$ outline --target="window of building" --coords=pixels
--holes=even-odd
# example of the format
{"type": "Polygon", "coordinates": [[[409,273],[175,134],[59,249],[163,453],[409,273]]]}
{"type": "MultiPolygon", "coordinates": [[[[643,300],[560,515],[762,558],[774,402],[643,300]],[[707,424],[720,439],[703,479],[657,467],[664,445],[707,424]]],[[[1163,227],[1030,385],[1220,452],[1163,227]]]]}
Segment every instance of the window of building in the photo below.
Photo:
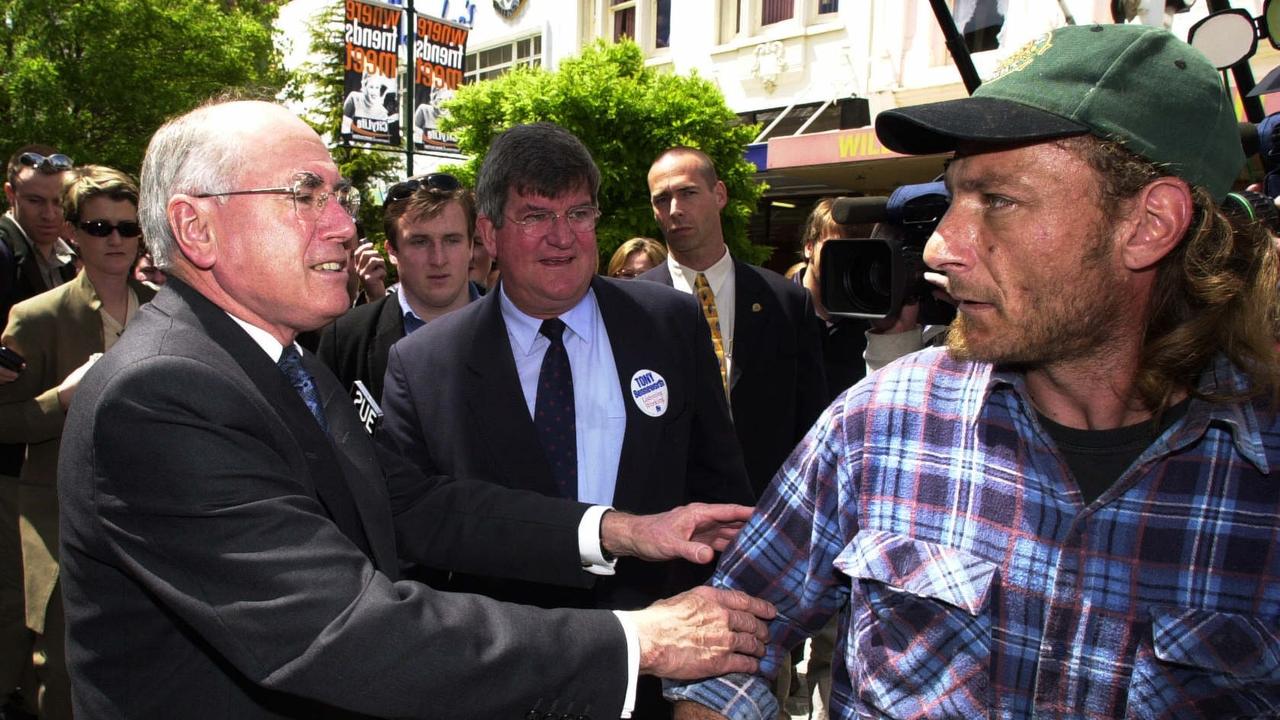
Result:
{"type": "Polygon", "coordinates": [[[612,30],[611,37],[614,42],[618,42],[625,38],[636,39],[636,10],[637,0],[609,0],[609,13],[612,30]]]}
{"type": "Polygon", "coordinates": [[[795,0],[761,0],[760,6],[761,8],[761,25],[765,26],[791,19],[795,13],[795,0]]]}
{"type": "Polygon", "coordinates": [[[839,12],[839,0],[720,0],[718,13],[720,42],[725,43],[759,34],[766,29],[772,30],[772,26],[784,23],[807,25],[832,22],[831,16],[839,12]]]}
{"type": "Polygon", "coordinates": [[[498,77],[514,68],[524,66],[537,67],[542,65],[542,36],[538,34],[468,53],[465,60],[464,83],[469,84],[476,81],[498,77]]]}
{"type": "Polygon", "coordinates": [[[671,8],[671,0],[657,0],[654,3],[655,15],[654,19],[655,35],[655,48],[668,48],[670,44],[671,8]]]}

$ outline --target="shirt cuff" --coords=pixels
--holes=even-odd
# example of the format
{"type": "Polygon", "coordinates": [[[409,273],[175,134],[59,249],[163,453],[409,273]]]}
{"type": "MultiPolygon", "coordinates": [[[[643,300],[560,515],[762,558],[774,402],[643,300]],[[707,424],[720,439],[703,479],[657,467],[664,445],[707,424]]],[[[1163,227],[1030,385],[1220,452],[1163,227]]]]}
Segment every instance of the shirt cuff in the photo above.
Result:
{"type": "Polygon", "coordinates": [[[616,558],[605,558],[600,538],[602,518],[605,512],[614,509],[609,506],[591,506],[584,514],[578,526],[578,543],[582,567],[587,572],[597,575],[615,575],[616,558]]]}
{"type": "Polygon", "coordinates": [[[637,631],[622,611],[612,611],[623,628],[627,646],[627,669],[628,673],[627,688],[620,718],[630,718],[635,706],[636,695],[639,671],[639,656],[640,652],[637,631]]]}
{"type": "Polygon", "coordinates": [[[734,673],[714,678],[691,682],[665,680],[663,695],[669,702],[692,701],[705,706],[731,720],[774,720],[778,714],[778,704],[767,681],[762,676],[734,673]]]}

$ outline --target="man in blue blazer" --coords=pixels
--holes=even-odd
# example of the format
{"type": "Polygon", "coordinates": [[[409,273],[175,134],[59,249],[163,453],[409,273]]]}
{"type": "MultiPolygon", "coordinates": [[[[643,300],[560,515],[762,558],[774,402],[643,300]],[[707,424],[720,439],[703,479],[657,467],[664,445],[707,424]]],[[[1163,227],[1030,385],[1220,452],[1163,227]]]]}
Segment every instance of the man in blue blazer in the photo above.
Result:
{"type": "MultiPolygon", "coordinates": [[[[493,141],[477,179],[478,230],[501,272],[499,287],[472,305],[435,321],[391,348],[383,397],[385,420],[378,439],[426,473],[477,477],[513,487],[639,513],[661,512],[692,501],[751,503],[752,495],[732,431],[706,324],[695,301],[670,289],[597,276],[596,220],[599,173],[588,151],[576,137],[553,124],[513,126],[493,141]],[[548,367],[557,356],[563,361],[564,406],[552,409],[573,432],[549,437],[540,426],[549,397],[556,396],[548,367]],[[563,334],[554,339],[545,333],[553,325],[563,334]]],[[[457,575],[449,587],[544,607],[636,608],[706,579],[687,564],[621,562],[614,573],[600,576],[590,587],[576,588],[457,575]]],[[[652,718],[670,714],[655,683],[641,686],[637,717],[652,718]]]]}

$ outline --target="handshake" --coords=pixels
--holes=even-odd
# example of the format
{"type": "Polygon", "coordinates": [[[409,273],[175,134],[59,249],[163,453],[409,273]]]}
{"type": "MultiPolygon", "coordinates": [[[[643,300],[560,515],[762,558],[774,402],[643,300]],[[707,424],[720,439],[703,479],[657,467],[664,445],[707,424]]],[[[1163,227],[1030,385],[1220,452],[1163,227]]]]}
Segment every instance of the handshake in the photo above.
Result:
{"type": "MultiPolygon", "coordinates": [[[[695,679],[737,672],[754,673],[768,638],[767,621],[777,613],[771,604],[737,591],[698,587],[639,610],[621,613],[636,631],[640,647],[640,673],[671,679],[695,679]]],[[[602,545],[610,554],[633,556],[648,560],[682,558],[702,565],[711,561],[715,552],[724,550],[750,515],[751,507],[731,505],[706,505],[694,503],[658,515],[638,516],[614,512],[605,513],[601,526],[602,545]]]]}

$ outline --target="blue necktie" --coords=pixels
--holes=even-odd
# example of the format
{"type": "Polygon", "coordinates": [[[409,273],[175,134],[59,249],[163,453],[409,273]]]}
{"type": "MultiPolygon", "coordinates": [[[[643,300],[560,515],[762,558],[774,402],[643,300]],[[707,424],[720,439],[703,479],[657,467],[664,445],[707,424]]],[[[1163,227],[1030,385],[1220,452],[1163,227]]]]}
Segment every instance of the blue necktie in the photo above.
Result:
{"type": "Polygon", "coordinates": [[[284,347],[282,354],[277,364],[304,402],[324,432],[328,434],[328,427],[322,404],[313,377],[303,366],[301,356],[295,345],[290,344],[284,347]]]}
{"type": "Polygon", "coordinates": [[[550,343],[541,365],[535,402],[534,424],[542,447],[551,467],[553,478],[562,497],[577,499],[576,435],[574,399],[571,370],[562,336],[566,327],[560,319],[550,319],[543,322],[539,332],[549,339],[550,343]]]}

